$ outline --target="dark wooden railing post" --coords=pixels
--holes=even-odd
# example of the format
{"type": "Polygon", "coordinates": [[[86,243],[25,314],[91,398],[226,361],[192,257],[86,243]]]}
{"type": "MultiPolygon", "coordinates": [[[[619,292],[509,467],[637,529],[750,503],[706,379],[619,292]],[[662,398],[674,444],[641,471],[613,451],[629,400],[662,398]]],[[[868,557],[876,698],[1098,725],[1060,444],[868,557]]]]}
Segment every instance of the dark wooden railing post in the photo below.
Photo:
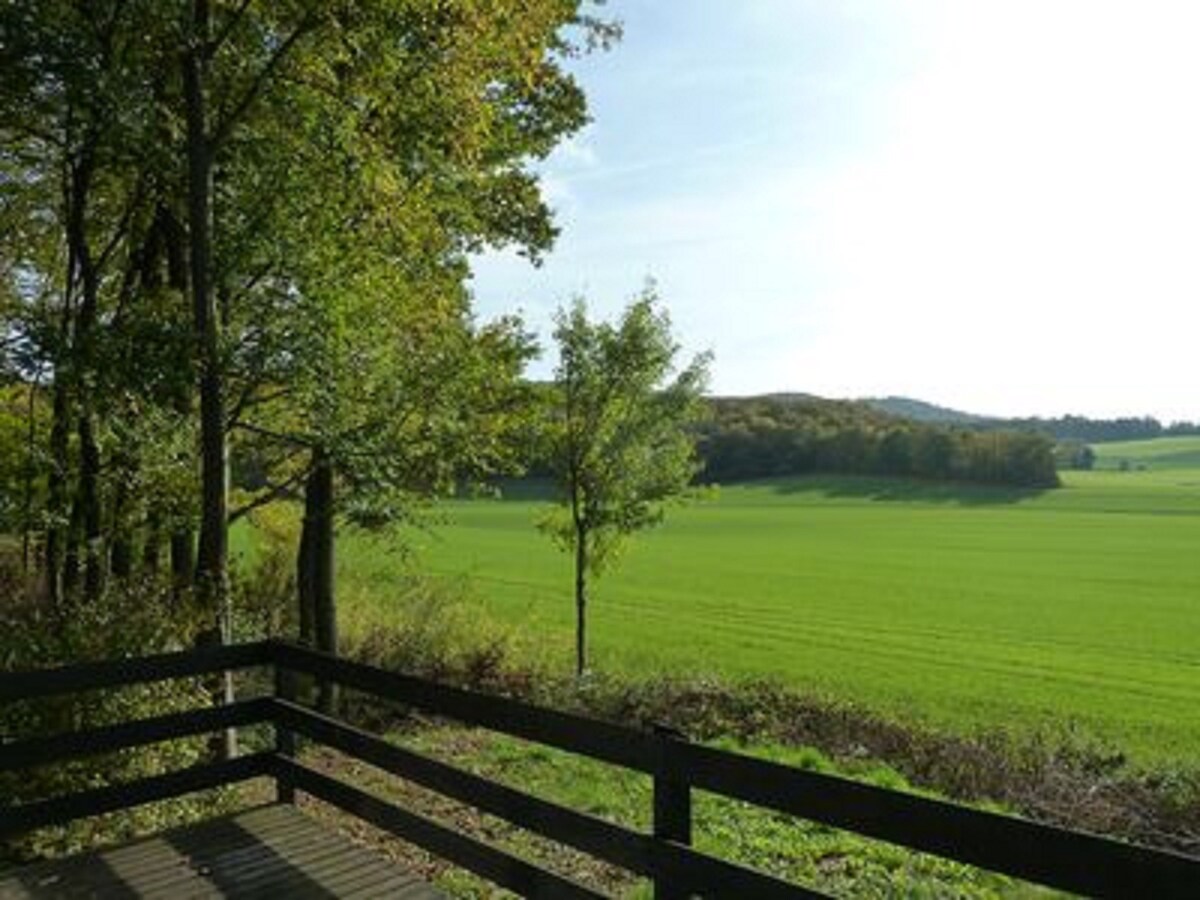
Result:
{"type": "MultiPolygon", "coordinates": [[[[653,779],[653,835],[656,841],[668,841],[687,846],[692,843],[691,786],[680,774],[681,770],[675,761],[675,747],[688,739],[680,731],[664,726],[655,726],[654,731],[659,750],[657,764],[653,779]]],[[[689,896],[689,892],[679,885],[660,863],[654,878],[654,900],[681,900],[689,896]]]]}
{"type": "MultiPolygon", "coordinates": [[[[295,672],[276,663],[274,667],[274,694],[276,699],[294,703],[297,693],[295,672]]],[[[277,717],[274,722],[275,738],[275,751],[277,755],[289,759],[295,757],[296,747],[295,733],[282,725],[277,717]]],[[[276,791],[277,803],[295,803],[295,786],[290,778],[276,775],[276,791]]]]}

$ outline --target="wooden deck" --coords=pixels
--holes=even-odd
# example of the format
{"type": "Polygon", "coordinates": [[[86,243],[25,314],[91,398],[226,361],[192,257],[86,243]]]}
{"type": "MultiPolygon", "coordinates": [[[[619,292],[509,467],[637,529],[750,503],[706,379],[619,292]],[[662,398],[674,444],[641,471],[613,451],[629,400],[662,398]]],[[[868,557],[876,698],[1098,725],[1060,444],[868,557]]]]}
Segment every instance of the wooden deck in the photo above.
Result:
{"type": "Polygon", "coordinates": [[[421,880],[378,855],[325,828],[290,805],[276,804],[170,831],[117,848],[33,865],[0,876],[0,900],[48,900],[60,898],[109,898],[127,900],[139,898],[361,898],[385,897],[400,900],[436,900],[443,896],[421,880]]]}

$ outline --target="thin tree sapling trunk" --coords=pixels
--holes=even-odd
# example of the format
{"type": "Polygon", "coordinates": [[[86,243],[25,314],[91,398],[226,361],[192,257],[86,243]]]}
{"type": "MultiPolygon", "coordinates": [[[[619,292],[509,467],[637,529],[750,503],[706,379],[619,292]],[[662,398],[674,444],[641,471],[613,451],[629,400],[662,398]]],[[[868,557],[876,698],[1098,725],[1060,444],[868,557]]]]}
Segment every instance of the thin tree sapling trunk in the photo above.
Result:
{"type": "Polygon", "coordinates": [[[587,608],[587,538],[586,529],[577,525],[575,543],[575,586],[576,626],[576,676],[581,677],[585,674],[587,666],[587,622],[586,618],[587,608]]]}

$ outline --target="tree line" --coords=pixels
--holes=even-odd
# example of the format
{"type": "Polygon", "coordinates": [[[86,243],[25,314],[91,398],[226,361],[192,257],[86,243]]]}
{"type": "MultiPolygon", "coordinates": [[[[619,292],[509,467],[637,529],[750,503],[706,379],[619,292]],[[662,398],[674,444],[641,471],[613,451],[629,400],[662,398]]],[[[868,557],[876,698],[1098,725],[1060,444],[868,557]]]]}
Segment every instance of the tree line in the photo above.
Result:
{"type": "Polygon", "coordinates": [[[750,398],[716,398],[711,401],[711,415],[699,429],[699,452],[704,465],[700,477],[712,483],[817,473],[837,473],[915,477],[1029,487],[1050,487],[1058,485],[1054,442],[1043,435],[1012,430],[978,431],[961,427],[917,422],[885,414],[859,402],[829,400],[801,395],[774,395],[750,398]]]}
{"type": "Polygon", "coordinates": [[[1200,435],[1200,424],[1188,421],[1177,421],[1166,424],[1156,418],[1147,416],[1100,419],[1070,414],[1057,417],[1028,417],[1006,418],[976,415],[910,398],[892,396],[881,398],[870,398],[861,402],[878,411],[917,422],[943,424],[981,430],[1006,430],[1027,431],[1046,435],[1064,443],[1073,442],[1090,443],[1149,439],[1166,436],[1200,435]]]}
{"type": "Polygon", "coordinates": [[[1066,415],[1061,417],[1049,418],[1034,417],[1004,420],[1001,427],[1045,434],[1064,442],[1073,441],[1087,443],[1139,440],[1170,436],[1180,436],[1200,434],[1200,425],[1187,421],[1178,421],[1166,424],[1153,417],[1122,417],[1111,419],[1096,419],[1072,415],[1066,415]]]}

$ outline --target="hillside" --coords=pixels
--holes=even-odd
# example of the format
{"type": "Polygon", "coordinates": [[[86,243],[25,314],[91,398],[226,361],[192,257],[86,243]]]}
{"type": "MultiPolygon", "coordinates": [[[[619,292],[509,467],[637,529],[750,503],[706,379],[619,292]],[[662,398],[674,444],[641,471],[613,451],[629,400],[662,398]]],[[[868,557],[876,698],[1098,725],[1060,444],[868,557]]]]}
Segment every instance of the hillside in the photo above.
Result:
{"type": "Polygon", "coordinates": [[[918,422],[967,426],[992,425],[1004,421],[996,418],[978,415],[942,406],[913,398],[897,396],[889,396],[881,398],[863,398],[860,402],[873,409],[883,413],[918,422]]]}
{"type": "Polygon", "coordinates": [[[1135,468],[1145,468],[1153,471],[1191,469],[1200,469],[1200,436],[1187,436],[1165,437],[1149,440],[1099,443],[1095,445],[1096,459],[1096,469],[1120,469],[1123,463],[1135,468]]]}
{"type": "Polygon", "coordinates": [[[1110,419],[1097,419],[1072,414],[1056,417],[994,417],[965,412],[912,398],[889,396],[882,398],[866,398],[858,402],[874,410],[915,422],[951,425],[979,430],[1010,430],[1043,434],[1057,441],[1080,441],[1088,443],[1111,441],[1138,441],[1173,435],[1192,435],[1200,433],[1200,424],[1184,421],[1166,424],[1151,416],[1129,416],[1110,419]]]}
{"type": "Polygon", "coordinates": [[[711,416],[700,428],[698,446],[705,481],[723,483],[821,473],[918,477],[938,481],[961,481],[1038,488],[1058,485],[1052,442],[1043,435],[1026,431],[990,429],[985,432],[956,425],[915,421],[882,412],[863,402],[825,399],[804,394],[771,394],[754,397],[717,397],[710,400],[711,416]]]}

